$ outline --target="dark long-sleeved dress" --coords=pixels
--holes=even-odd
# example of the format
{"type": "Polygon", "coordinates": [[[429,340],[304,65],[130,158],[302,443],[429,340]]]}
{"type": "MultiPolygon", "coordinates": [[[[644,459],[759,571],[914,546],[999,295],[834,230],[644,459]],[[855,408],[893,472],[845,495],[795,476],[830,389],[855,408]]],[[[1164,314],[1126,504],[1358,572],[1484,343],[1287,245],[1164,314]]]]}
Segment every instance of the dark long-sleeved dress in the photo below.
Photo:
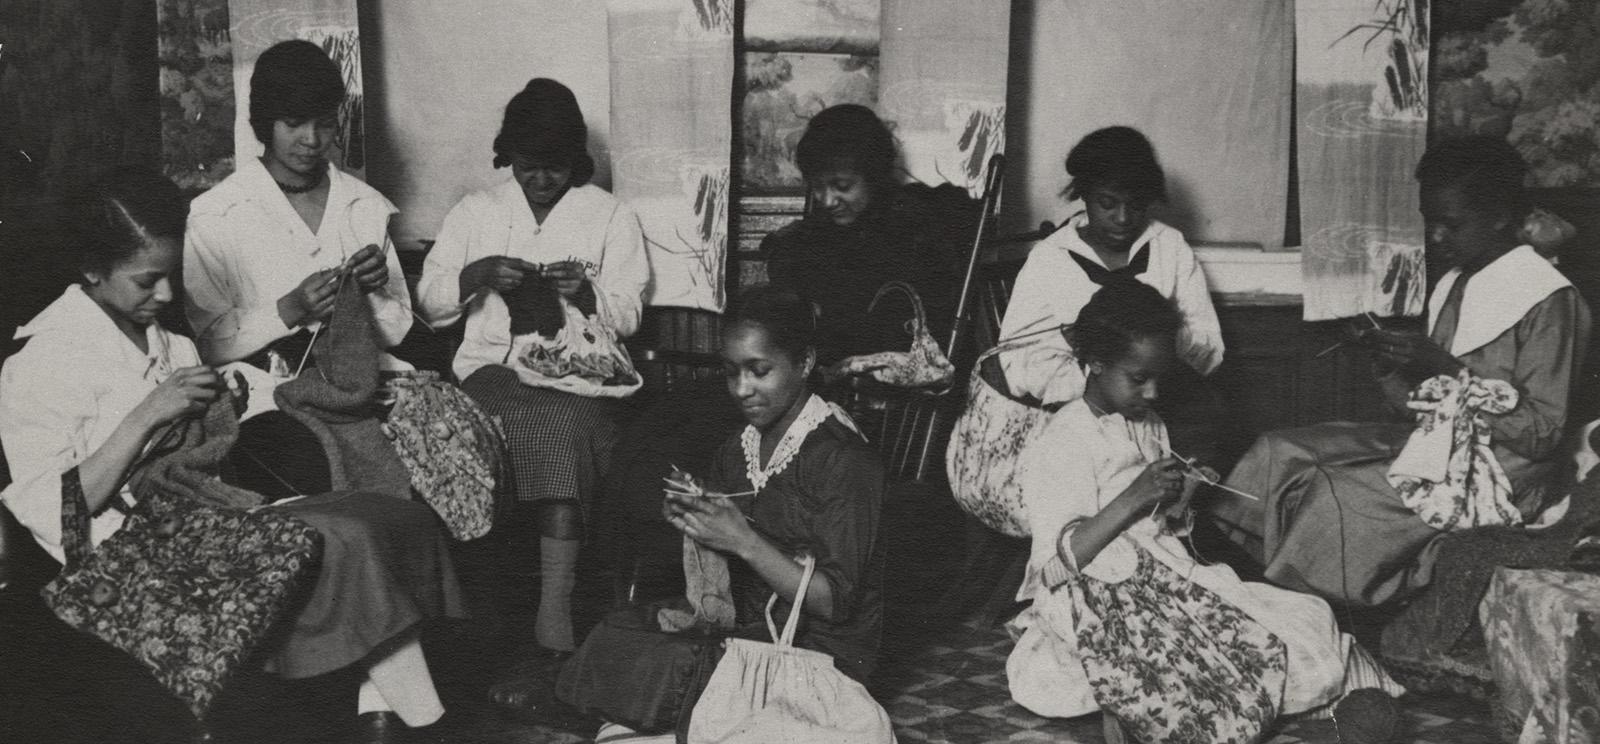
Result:
{"type": "MultiPolygon", "coordinates": [[[[815,558],[817,576],[826,577],[831,587],[834,606],[831,620],[803,613],[795,645],[830,654],[841,671],[863,684],[875,667],[883,629],[883,583],[884,547],[878,533],[885,477],[877,452],[836,418],[828,418],[807,436],[795,458],[783,470],[771,476],[757,496],[736,499],[757,530],[788,555],[810,554],[815,558]]],[[[754,570],[736,559],[729,561],[740,636],[770,640],[763,612],[772,590],[754,570]]],[[[708,479],[713,488],[729,494],[753,490],[740,437],[735,435],[719,449],[708,479]]],[[[790,603],[780,598],[772,614],[780,625],[790,612],[790,603]]]]}
{"type": "Polygon", "coordinates": [[[958,190],[905,187],[882,208],[869,210],[849,226],[839,226],[819,217],[799,220],[765,237],[761,250],[768,255],[768,276],[773,285],[795,289],[815,302],[822,310],[818,320],[819,364],[827,365],[849,356],[908,349],[912,341],[905,324],[912,314],[910,306],[903,298],[885,297],[874,313],[867,312],[875,294],[887,282],[902,281],[915,288],[923,303],[934,338],[942,345],[948,340],[966,250],[970,247],[975,219],[974,204],[958,190]]]}

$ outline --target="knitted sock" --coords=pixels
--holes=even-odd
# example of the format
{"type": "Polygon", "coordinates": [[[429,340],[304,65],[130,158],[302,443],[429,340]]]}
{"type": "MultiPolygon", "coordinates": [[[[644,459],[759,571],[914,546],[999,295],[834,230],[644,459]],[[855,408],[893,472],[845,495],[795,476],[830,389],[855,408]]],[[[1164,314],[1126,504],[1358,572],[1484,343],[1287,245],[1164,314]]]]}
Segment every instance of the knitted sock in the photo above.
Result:
{"type": "Polygon", "coordinates": [[[571,597],[575,582],[575,572],[580,541],[540,537],[540,556],[541,590],[535,623],[536,641],[543,647],[559,651],[575,650],[571,617],[571,597]]]}
{"type": "Polygon", "coordinates": [[[444,713],[444,708],[439,698],[419,639],[411,638],[370,666],[358,700],[358,712],[366,712],[369,706],[376,710],[392,709],[408,726],[416,727],[428,725],[438,720],[444,713]],[[375,692],[380,700],[373,700],[370,692],[375,692]]]}

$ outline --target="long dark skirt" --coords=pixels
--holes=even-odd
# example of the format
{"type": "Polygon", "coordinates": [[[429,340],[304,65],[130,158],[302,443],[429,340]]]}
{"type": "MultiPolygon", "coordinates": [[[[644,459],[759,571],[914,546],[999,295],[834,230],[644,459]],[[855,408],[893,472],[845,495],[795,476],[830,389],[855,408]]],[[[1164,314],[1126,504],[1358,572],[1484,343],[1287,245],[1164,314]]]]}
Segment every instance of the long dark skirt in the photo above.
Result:
{"type": "Polygon", "coordinates": [[[460,386],[491,416],[500,417],[513,463],[516,493],[518,502],[576,501],[586,507],[591,503],[609,466],[617,435],[618,401],[592,398],[524,385],[512,370],[502,366],[488,364],[470,375],[460,386]]]}
{"type": "Polygon", "coordinates": [[[282,619],[275,647],[266,660],[266,669],[289,678],[313,677],[333,671],[365,659],[375,650],[405,633],[426,619],[442,616],[464,617],[464,605],[448,551],[445,528],[430,508],[421,503],[373,493],[339,492],[308,497],[276,507],[314,526],[324,537],[323,556],[315,582],[293,614],[282,619]]]}

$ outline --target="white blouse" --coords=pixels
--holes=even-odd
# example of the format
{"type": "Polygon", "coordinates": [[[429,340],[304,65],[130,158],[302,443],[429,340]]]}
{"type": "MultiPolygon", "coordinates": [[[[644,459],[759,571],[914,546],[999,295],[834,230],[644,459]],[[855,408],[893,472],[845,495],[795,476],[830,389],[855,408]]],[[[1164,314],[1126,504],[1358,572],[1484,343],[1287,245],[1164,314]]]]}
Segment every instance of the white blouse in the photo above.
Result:
{"type": "MultiPolygon", "coordinates": [[[[0,373],[0,438],[13,479],[0,498],[57,561],[65,561],[61,545],[61,475],[82,462],[106,442],[118,425],[174,370],[201,364],[192,341],[152,325],[146,329],[149,353],[142,352],[125,337],[105,311],[84,293],[80,285],[74,285],[15,334],[28,340],[24,348],[6,361],[0,373]]],[[[108,509],[91,520],[91,542],[96,545],[122,526],[124,515],[115,509],[108,509]]],[[[124,501],[131,499],[131,491],[125,484],[121,492],[124,501]]]]}
{"type": "Polygon", "coordinates": [[[464,380],[483,365],[503,363],[512,343],[509,312],[498,293],[483,290],[463,305],[458,282],[462,268],[487,256],[506,255],[541,264],[573,259],[583,261],[594,288],[599,319],[625,338],[637,330],[650,273],[641,227],[636,212],[599,187],[586,185],[570,189],[541,223],[536,221],[519,185],[511,180],[467,195],[449,211],[426,260],[418,291],[422,312],[435,327],[449,326],[467,314],[465,336],[452,365],[458,380],[464,380]]]}
{"type": "MultiPolygon", "coordinates": [[[[1013,394],[1030,395],[1048,404],[1076,400],[1083,393],[1084,376],[1064,336],[1047,328],[1075,322],[1080,311],[1099,288],[1070,256],[1076,254],[1104,267],[1095,250],[1079,237],[1078,228],[1087,224],[1087,216],[1081,213],[1033,248],[1019,274],[1001,326],[1001,339],[1009,339],[1040,330],[1020,348],[1001,353],[1001,364],[1013,394]]],[[[1173,301],[1185,321],[1178,338],[1179,357],[1202,374],[1210,374],[1222,361],[1224,348],[1218,319],[1211,301],[1204,272],[1182,233],[1154,219],[1129,252],[1130,262],[1142,252],[1149,252],[1148,269],[1137,278],[1173,301]]]]}
{"type": "Polygon", "coordinates": [[[328,195],[321,226],[314,232],[309,229],[260,162],[250,157],[228,178],[192,202],[185,239],[184,273],[187,314],[207,361],[214,364],[242,359],[301,329],[286,326],[279,315],[276,302],[314,272],[340,266],[346,258],[371,244],[387,247],[388,283],[368,296],[384,348],[400,344],[412,325],[411,303],[401,265],[387,233],[389,217],[398,211],[388,199],[356,178],[330,166],[328,195]]]}

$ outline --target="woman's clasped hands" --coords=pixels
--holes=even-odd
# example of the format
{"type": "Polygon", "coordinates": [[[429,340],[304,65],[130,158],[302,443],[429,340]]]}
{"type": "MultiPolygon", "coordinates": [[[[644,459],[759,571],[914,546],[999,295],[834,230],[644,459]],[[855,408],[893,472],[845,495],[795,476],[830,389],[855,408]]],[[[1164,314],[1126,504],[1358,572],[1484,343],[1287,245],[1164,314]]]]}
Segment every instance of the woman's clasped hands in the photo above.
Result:
{"type": "Polygon", "coordinates": [[[744,513],[727,495],[706,490],[687,474],[680,471],[669,478],[663,505],[663,513],[669,524],[697,543],[721,552],[737,555],[752,539],[759,539],[744,513]]]}

